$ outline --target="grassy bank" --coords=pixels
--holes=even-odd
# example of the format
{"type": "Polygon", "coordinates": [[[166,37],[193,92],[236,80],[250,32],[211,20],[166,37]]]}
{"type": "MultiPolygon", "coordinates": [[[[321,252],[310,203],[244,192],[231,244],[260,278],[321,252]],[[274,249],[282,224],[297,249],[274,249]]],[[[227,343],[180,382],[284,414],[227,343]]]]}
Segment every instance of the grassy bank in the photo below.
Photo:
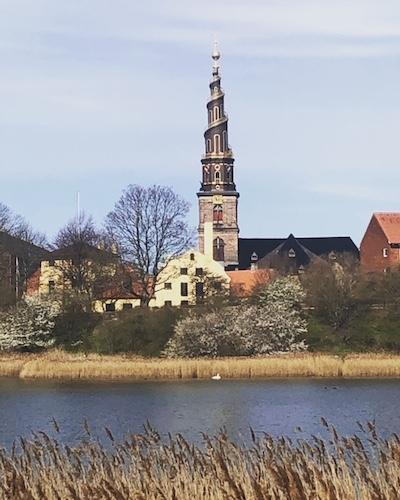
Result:
{"type": "Polygon", "coordinates": [[[363,436],[341,437],[331,428],[331,443],[314,437],[311,441],[300,440],[294,445],[291,440],[264,435],[258,438],[252,433],[253,441],[250,446],[234,444],[225,433],[213,438],[204,436],[204,446],[198,446],[188,442],[181,435],[162,442],[157,432],[150,428],[142,435],[131,436],[122,443],[115,443],[111,430],[105,429],[112,446],[104,448],[86,425],[87,435],[77,446],[71,448],[41,432],[34,433],[33,441],[21,440],[21,451],[0,449],[0,497],[18,500],[111,498],[116,499],[195,499],[199,500],[238,499],[256,500],[261,499],[338,499],[355,500],[398,499],[400,442],[397,435],[387,442],[379,438],[373,425],[369,424],[363,436]]]}
{"type": "Polygon", "coordinates": [[[275,356],[260,358],[183,359],[172,360],[155,358],[149,359],[125,356],[103,356],[91,354],[87,355],[72,354],[61,351],[55,351],[40,355],[0,356],[0,376],[14,376],[26,379],[93,380],[121,380],[125,379],[142,380],[209,379],[218,372],[223,379],[239,379],[281,377],[400,377],[400,356],[380,354],[354,354],[343,357],[321,354],[307,354],[275,356]]]}

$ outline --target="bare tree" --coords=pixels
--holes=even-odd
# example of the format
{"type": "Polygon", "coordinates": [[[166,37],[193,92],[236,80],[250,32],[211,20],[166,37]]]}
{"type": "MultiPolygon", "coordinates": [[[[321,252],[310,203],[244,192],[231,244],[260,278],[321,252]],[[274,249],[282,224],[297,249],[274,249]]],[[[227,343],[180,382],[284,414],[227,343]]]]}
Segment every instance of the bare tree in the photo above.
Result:
{"type": "Polygon", "coordinates": [[[135,268],[138,284],[135,293],[141,301],[142,305],[147,306],[154,295],[156,287],[160,280],[160,274],[170,260],[182,254],[193,243],[193,233],[189,228],[186,220],[189,204],[179,196],[171,188],[156,185],[146,188],[136,185],[130,185],[124,192],[112,211],[107,215],[105,224],[108,233],[117,246],[125,261],[129,263],[135,268]]]}
{"type": "Polygon", "coordinates": [[[301,280],[306,292],[306,299],[309,305],[314,308],[316,313],[323,321],[337,329],[343,328],[353,316],[357,310],[358,302],[357,293],[360,273],[359,272],[359,263],[352,255],[346,254],[341,254],[333,261],[317,259],[309,265],[303,275],[301,275],[301,280]]]}
{"type": "Polygon", "coordinates": [[[113,287],[115,277],[119,268],[119,259],[106,248],[102,235],[97,229],[91,216],[81,213],[69,222],[58,232],[55,241],[56,250],[52,254],[53,263],[62,280],[62,300],[64,305],[87,310],[91,309],[94,298],[101,295],[107,287],[113,287]]]}

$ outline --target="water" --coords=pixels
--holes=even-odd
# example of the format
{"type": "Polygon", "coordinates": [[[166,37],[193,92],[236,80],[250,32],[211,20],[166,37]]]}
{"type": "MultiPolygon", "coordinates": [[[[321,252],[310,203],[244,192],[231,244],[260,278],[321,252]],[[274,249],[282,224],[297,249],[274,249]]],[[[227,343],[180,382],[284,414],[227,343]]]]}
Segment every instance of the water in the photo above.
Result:
{"type": "Polygon", "coordinates": [[[375,419],[379,430],[385,436],[400,431],[400,380],[390,379],[360,380],[322,379],[276,379],[245,381],[212,381],[113,383],[71,383],[35,382],[2,378],[0,382],[0,444],[9,448],[14,439],[20,436],[29,436],[31,431],[42,430],[55,435],[52,418],[56,419],[61,429],[60,438],[67,443],[74,443],[85,435],[83,423],[86,418],[94,432],[106,441],[105,426],[112,429],[117,438],[142,431],[144,422],[148,421],[162,433],[182,433],[191,440],[200,441],[202,432],[214,434],[224,426],[233,438],[248,439],[250,426],[257,432],[267,432],[277,436],[284,435],[308,438],[311,434],[323,435],[324,430],[321,426],[320,417],[326,417],[342,434],[352,434],[359,431],[356,421],[366,422],[375,419]]]}

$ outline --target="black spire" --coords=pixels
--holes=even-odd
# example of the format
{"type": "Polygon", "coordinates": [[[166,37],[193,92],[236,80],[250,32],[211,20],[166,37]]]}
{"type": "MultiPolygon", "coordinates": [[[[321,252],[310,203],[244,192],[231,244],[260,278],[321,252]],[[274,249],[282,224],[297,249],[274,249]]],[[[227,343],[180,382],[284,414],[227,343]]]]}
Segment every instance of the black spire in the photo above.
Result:
{"type": "Polygon", "coordinates": [[[219,61],[221,55],[216,45],[212,54],[214,61],[210,86],[210,98],[207,104],[208,118],[208,125],[204,135],[205,141],[205,154],[202,160],[203,168],[203,178],[201,187],[201,191],[236,191],[233,176],[233,168],[234,158],[228,142],[228,117],[225,112],[224,103],[224,93],[221,87],[221,81],[219,61]]]}

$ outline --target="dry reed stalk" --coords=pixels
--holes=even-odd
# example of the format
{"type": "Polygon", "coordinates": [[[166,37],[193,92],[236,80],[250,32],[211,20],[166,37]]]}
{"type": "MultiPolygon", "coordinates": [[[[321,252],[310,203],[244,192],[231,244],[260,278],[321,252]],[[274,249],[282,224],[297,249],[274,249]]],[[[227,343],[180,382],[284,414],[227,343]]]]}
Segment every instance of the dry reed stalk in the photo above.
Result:
{"type": "Polygon", "coordinates": [[[385,354],[359,354],[349,355],[343,359],[333,355],[308,353],[250,358],[188,359],[147,359],[131,356],[103,356],[92,354],[72,354],[57,350],[38,355],[0,356],[0,376],[18,376],[22,378],[54,379],[119,380],[123,379],[146,380],[209,379],[218,372],[223,379],[238,379],[284,377],[400,377],[400,356],[385,354]]]}
{"type": "Polygon", "coordinates": [[[377,434],[373,424],[368,424],[362,438],[338,436],[334,428],[325,423],[331,434],[330,442],[315,438],[297,441],[295,445],[287,438],[274,438],[268,435],[256,436],[253,432],[251,445],[234,443],[224,432],[213,438],[205,436],[203,445],[194,445],[178,435],[163,442],[156,430],[147,425],[144,435],[132,435],[122,443],[118,443],[108,428],[105,433],[110,441],[110,446],[103,447],[97,437],[92,435],[88,425],[86,438],[72,448],[40,432],[33,433],[32,440],[21,440],[20,450],[10,452],[0,448],[0,498],[20,500],[87,499],[139,499],[143,500],[180,499],[213,500],[224,499],[259,500],[263,499],[320,500],[332,499],[359,500],[397,499],[400,479],[400,440],[395,435],[389,440],[383,440],[377,434]]]}

